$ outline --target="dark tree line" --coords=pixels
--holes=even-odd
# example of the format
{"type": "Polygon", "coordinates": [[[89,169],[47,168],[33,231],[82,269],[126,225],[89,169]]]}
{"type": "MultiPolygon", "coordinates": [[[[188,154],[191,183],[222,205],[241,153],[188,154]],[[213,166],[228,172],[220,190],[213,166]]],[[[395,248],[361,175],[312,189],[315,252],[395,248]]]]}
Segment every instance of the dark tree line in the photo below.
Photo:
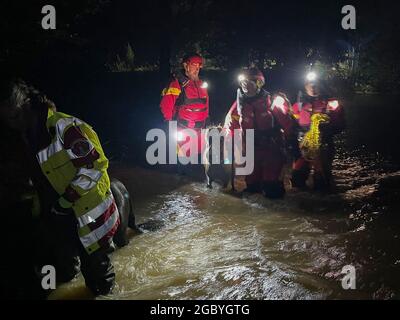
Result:
{"type": "Polygon", "coordinates": [[[371,0],[351,2],[357,8],[357,29],[345,31],[341,28],[341,8],[348,3],[344,1],[266,1],[166,0],[149,0],[144,2],[126,1],[91,0],[73,1],[57,0],[50,2],[57,8],[57,30],[45,31],[41,29],[41,8],[47,1],[13,1],[7,0],[0,3],[0,33],[2,41],[0,52],[0,63],[16,70],[27,73],[46,72],[45,68],[78,72],[110,70],[119,61],[121,65],[128,56],[130,70],[152,71],[157,70],[166,75],[186,51],[198,51],[206,57],[208,69],[228,70],[250,64],[255,64],[262,68],[277,68],[284,67],[302,72],[306,64],[317,61],[329,65],[342,62],[340,75],[346,77],[354,85],[360,84],[369,85],[381,91],[395,91],[399,89],[398,54],[398,39],[399,23],[396,17],[397,10],[394,2],[371,0]]]}

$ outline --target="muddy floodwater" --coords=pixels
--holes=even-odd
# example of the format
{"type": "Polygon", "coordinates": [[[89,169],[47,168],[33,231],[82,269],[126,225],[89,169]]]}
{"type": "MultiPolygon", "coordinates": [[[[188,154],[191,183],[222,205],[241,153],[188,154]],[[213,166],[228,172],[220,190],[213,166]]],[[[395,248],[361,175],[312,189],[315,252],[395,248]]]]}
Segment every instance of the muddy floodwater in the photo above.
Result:
{"type": "MultiPolygon", "coordinates": [[[[134,206],[138,224],[143,228],[143,234],[132,237],[129,245],[115,252],[113,259],[117,276],[114,294],[103,299],[336,299],[389,298],[397,295],[400,258],[398,252],[390,244],[398,244],[398,234],[387,229],[383,236],[388,244],[382,248],[368,247],[370,241],[376,247],[376,241],[369,240],[370,234],[366,216],[357,221],[357,213],[361,213],[356,204],[374,192],[373,175],[379,176],[379,172],[370,172],[354,158],[336,164],[337,193],[327,196],[290,192],[284,201],[268,201],[260,195],[238,196],[223,192],[217,185],[213,190],[207,189],[204,183],[170,174],[136,168],[116,166],[114,174],[125,181],[134,195],[134,206]],[[356,290],[342,290],[342,267],[353,264],[359,274],[356,290]],[[364,169],[369,172],[364,179],[354,183],[355,176],[362,174],[364,169]]],[[[63,286],[52,294],[51,298],[85,297],[83,278],[79,277],[71,283],[63,286]]]]}
{"type": "MultiPolygon", "coordinates": [[[[259,195],[234,194],[224,191],[217,184],[213,190],[207,189],[203,181],[180,176],[162,171],[112,163],[112,174],[124,182],[133,196],[136,218],[143,231],[140,235],[132,236],[129,245],[115,252],[113,258],[116,274],[116,286],[113,294],[99,299],[377,299],[400,298],[400,252],[398,198],[391,196],[391,190],[381,192],[382,198],[378,197],[379,181],[389,175],[400,176],[399,166],[393,161],[388,161],[377,153],[364,152],[362,145],[350,148],[338,143],[338,154],[334,162],[335,192],[329,195],[289,191],[284,200],[270,201],[259,195]],[[342,268],[349,265],[356,269],[356,290],[346,290],[342,288],[342,268]]],[[[51,294],[51,299],[90,298],[84,288],[82,276],[63,286],[51,294]]]]}

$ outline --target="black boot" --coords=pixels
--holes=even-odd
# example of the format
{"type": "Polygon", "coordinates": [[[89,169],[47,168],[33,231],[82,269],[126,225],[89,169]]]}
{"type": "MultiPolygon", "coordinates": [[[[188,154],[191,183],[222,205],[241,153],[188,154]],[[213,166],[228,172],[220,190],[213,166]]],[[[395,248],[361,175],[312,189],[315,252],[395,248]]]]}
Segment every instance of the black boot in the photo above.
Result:
{"type": "Polygon", "coordinates": [[[115,285],[115,275],[114,268],[111,262],[110,255],[115,248],[112,244],[108,249],[102,248],[90,255],[83,251],[83,247],[80,255],[81,261],[81,270],[83,275],[85,279],[86,286],[90,289],[95,296],[111,294],[113,289],[115,285]]]}
{"type": "Polygon", "coordinates": [[[305,189],[307,188],[306,181],[309,175],[310,170],[306,169],[308,170],[301,169],[303,170],[294,170],[292,171],[291,184],[293,188],[305,189]]]}
{"type": "Polygon", "coordinates": [[[58,215],[54,214],[47,222],[48,223],[47,227],[49,230],[49,237],[51,252],[51,256],[53,256],[53,263],[56,270],[57,277],[56,278],[58,283],[66,283],[74,279],[79,272],[79,261],[78,257],[79,253],[78,249],[79,239],[76,230],[76,219],[73,214],[65,215],[58,215]]]}
{"type": "Polygon", "coordinates": [[[246,189],[243,190],[243,192],[248,193],[260,193],[262,192],[262,188],[260,184],[261,183],[255,183],[251,184],[248,184],[246,188],[246,189]]]}
{"type": "Polygon", "coordinates": [[[62,258],[56,259],[58,260],[55,266],[57,277],[56,276],[57,282],[58,283],[67,283],[74,279],[79,273],[79,267],[80,265],[79,260],[77,256],[71,256],[69,257],[64,255],[64,257],[62,258]]]}
{"type": "Polygon", "coordinates": [[[279,199],[283,198],[286,192],[282,181],[275,181],[271,182],[264,182],[263,185],[263,192],[264,196],[270,199],[279,199]]]}
{"type": "Polygon", "coordinates": [[[313,178],[314,184],[314,190],[320,192],[329,192],[330,190],[330,181],[323,176],[322,174],[316,173],[315,173],[313,178]]]}

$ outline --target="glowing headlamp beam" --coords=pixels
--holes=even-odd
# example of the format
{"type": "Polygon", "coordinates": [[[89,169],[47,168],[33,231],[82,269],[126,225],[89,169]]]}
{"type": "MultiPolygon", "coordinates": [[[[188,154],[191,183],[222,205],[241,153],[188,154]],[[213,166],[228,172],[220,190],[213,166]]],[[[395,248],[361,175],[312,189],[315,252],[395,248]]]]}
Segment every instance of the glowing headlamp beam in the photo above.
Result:
{"type": "Polygon", "coordinates": [[[241,82],[246,80],[246,79],[245,75],[242,74],[238,76],[238,81],[241,82]]]}
{"type": "Polygon", "coordinates": [[[309,72],[306,77],[307,80],[310,81],[315,81],[317,78],[317,74],[314,72],[309,72]]]}

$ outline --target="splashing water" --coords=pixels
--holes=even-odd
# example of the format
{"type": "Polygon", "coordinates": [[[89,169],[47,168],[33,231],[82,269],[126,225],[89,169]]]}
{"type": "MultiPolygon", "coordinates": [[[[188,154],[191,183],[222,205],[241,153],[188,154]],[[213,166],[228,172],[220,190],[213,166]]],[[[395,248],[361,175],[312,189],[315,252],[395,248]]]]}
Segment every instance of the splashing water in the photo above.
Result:
{"type": "MultiPolygon", "coordinates": [[[[150,231],[145,229],[143,234],[132,238],[130,244],[114,253],[113,258],[116,275],[116,286],[113,294],[103,299],[351,299],[372,298],[380,290],[384,290],[384,297],[392,297],[396,292],[376,283],[381,275],[394,270],[387,271],[388,266],[382,264],[400,260],[397,253],[387,254],[392,260],[379,261],[365,248],[366,222],[354,226],[351,219],[357,204],[363,202],[375,189],[377,180],[383,173],[378,170],[372,170],[366,159],[362,160],[344,153],[334,163],[338,193],[324,196],[308,193],[297,193],[289,192],[284,200],[270,201],[259,195],[236,197],[217,188],[210,190],[203,184],[163,173],[135,168],[119,168],[115,170],[133,192],[138,223],[156,223],[158,227],[150,231]],[[342,267],[353,264],[360,273],[357,290],[344,290],[341,285],[342,267]],[[382,267],[380,272],[375,270],[377,265],[382,267]]],[[[81,277],[63,286],[53,294],[53,298],[64,298],[85,285],[81,277]]]]}

